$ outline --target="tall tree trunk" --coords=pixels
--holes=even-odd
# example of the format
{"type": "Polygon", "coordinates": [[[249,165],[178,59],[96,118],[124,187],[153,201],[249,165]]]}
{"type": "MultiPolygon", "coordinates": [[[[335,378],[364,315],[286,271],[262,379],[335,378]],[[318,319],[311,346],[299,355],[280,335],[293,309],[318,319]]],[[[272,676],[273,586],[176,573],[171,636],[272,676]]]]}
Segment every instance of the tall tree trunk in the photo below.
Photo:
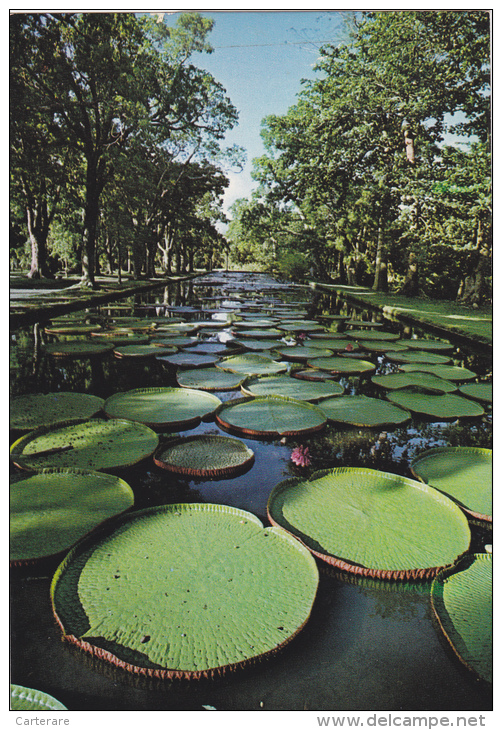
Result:
{"type": "Polygon", "coordinates": [[[470,272],[463,280],[461,284],[457,295],[457,299],[460,303],[469,304],[476,308],[481,304],[488,294],[487,278],[491,275],[491,253],[489,243],[485,241],[485,234],[482,220],[478,219],[476,239],[476,249],[468,260],[468,264],[470,272]]]}
{"type": "Polygon", "coordinates": [[[99,213],[99,200],[100,194],[97,175],[97,167],[93,156],[89,156],[87,160],[86,183],[86,195],[82,241],[82,274],[81,285],[95,288],[95,269],[96,247],[97,225],[99,213]]]}
{"type": "Polygon", "coordinates": [[[27,201],[26,206],[26,218],[27,226],[31,247],[31,266],[27,277],[37,279],[43,277],[52,278],[52,274],[49,269],[47,259],[47,240],[50,228],[52,217],[48,214],[47,202],[43,193],[37,203],[32,195],[30,190],[25,183],[25,192],[27,201]]]}
{"type": "Polygon", "coordinates": [[[384,224],[384,217],[382,213],[379,217],[376,255],[375,262],[375,274],[373,286],[373,291],[388,291],[387,264],[386,258],[387,254],[385,243],[384,224]]]}

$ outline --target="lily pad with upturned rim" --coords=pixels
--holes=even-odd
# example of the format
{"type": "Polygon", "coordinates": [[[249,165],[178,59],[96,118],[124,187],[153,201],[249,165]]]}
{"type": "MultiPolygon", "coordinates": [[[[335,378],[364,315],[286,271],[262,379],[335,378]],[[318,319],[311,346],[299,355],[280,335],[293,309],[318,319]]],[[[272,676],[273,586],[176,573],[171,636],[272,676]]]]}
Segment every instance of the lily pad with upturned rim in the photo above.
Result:
{"type": "Polygon", "coordinates": [[[492,518],[492,449],[469,447],[438,447],[419,454],[411,463],[410,468],[414,477],[446,494],[458,503],[465,511],[476,519],[491,522],[492,518]]]}
{"type": "Polygon", "coordinates": [[[400,406],[418,414],[445,420],[466,417],[477,417],[484,414],[484,408],[478,403],[458,395],[449,393],[437,394],[421,393],[404,388],[393,392],[386,394],[387,399],[400,406]]]}
{"type": "Polygon", "coordinates": [[[317,589],[319,577],[314,559],[297,540],[278,528],[265,528],[254,515],[236,508],[214,504],[175,504],[143,510],[120,518],[77,544],[56,571],[51,586],[52,608],[65,640],[90,654],[132,673],[165,679],[180,678],[189,679],[216,676],[272,655],[296,636],[309,619],[317,589]]]}
{"type": "Polygon", "coordinates": [[[326,425],[327,419],[323,411],[317,406],[306,402],[279,396],[266,396],[237,399],[226,402],[216,412],[216,421],[222,427],[243,435],[272,437],[305,435],[322,430],[326,425]]]}
{"type": "Polygon", "coordinates": [[[386,357],[392,362],[400,363],[437,364],[451,364],[451,358],[448,356],[433,352],[429,352],[417,350],[408,350],[403,352],[397,352],[386,351],[386,357]]]}
{"type": "Polygon", "coordinates": [[[101,472],[72,469],[45,469],[33,473],[18,475],[11,478],[10,487],[10,562],[16,565],[30,563],[60,554],[68,550],[81,538],[106,519],[125,511],[134,505],[134,495],[129,485],[119,477],[101,472]]]}
{"type": "Polygon", "coordinates": [[[278,395],[292,398],[297,400],[314,401],[318,401],[325,398],[342,395],[344,392],[344,387],[338,382],[331,380],[327,380],[318,382],[303,380],[297,378],[293,378],[288,375],[280,375],[276,376],[267,376],[252,378],[248,379],[240,388],[245,395],[256,396],[278,395]]]}
{"type": "Polygon", "coordinates": [[[347,395],[323,400],[319,405],[330,421],[348,424],[367,428],[402,425],[411,419],[410,411],[382,399],[372,398],[365,395],[347,395]]]}
{"type": "Polygon", "coordinates": [[[162,355],[157,358],[158,361],[166,365],[177,368],[184,368],[191,369],[212,367],[219,361],[219,357],[215,355],[206,355],[194,353],[188,351],[178,352],[178,353],[166,356],[162,355]]]}
{"type": "Polygon", "coordinates": [[[341,375],[358,375],[375,372],[377,366],[370,361],[362,360],[351,360],[347,358],[339,357],[319,357],[307,361],[307,365],[312,368],[324,370],[341,375]]]}
{"type": "Polygon", "coordinates": [[[126,419],[144,424],[153,428],[172,430],[190,429],[196,426],[204,419],[214,415],[215,411],[221,404],[221,400],[215,395],[195,389],[167,387],[136,389],[114,394],[104,402],[104,413],[111,419],[126,419]]]}
{"type": "Polygon", "coordinates": [[[192,388],[212,392],[234,390],[238,389],[247,377],[247,375],[220,370],[214,367],[207,367],[198,369],[178,370],[176,377],[178,384],[183,388],[192,388]]]}
{"type": "Polygon", "coordinates": [[[378,330],[374,331],[370,330],[369,331],[363,330],[346,330],[345,335],[351,338],[358,340],[363,340],[392,341],[400,339],[400,335],[396,333],[392,333],[378,330]]]}
{"type": "Polygon", "coordinates": [[[246,338],[255,340],[258,339],[265,339],[280,340],[284,336],[284,332],[278,329],[273,328],[271,329],[243,329],[232,330],[232,334],[239,339],[246,338]]]}
{"type": "Polygon", "coordinates": [[[11,399],[9,422],[10,428],[16,430],[29,430],[59,422],[66,421],[87,419],[97,414],[103,409],[104,399],[87,393],[78,393],[62,391],[47,394],[39,393],[29,394],[17,396],[11,399]]]}
{"type": "Polygon", "coordinates": [[[371,380],[374,384],[390,390],[394,390],[404,388],[418,388],[435,392],[444,393],[453,392],[457,390],[457,386],[451,382],[443,379],[431,374],[417,371],[418,372],[405,373],[399,372],[373,376],[371,380]]]}
{"type": "Polygon", "coordinates": [[[50,343],[44,346],[44,350],[45,354],[55,357],[81,358],[103,356],[109,353],[113,350],[114,345],[110,343],[106,344],[104,343],[81,341],[70,341],[59,343],[50,343]]]}
{"type": "Polygon", "coordinates": [[[173,346],[164,346],[160,347],[152,344],[138,345],[125,345],[114,349],[114,354],[117,359],[136,358],[145,358],[161,356],[168,356],[177,352],[177,348],[173,346]]]}
{"type": "Polygon", "coordinates": [[[316,556],[337,568],[356,574],[383,579],[430,579],[446,566],[450,565],[469,549],[470,529],[465,515],[451,500],[436,490],[420,482],[394,474],[356,467],[343,467],[314,473],[309,479],[290,479],[277,484],[269,497],[267,509],[271,523],[285,528],[303,542],[316,556]]]}
{"type": "Polygon", "coordinates": [[[79,324],[75,323],[75,324],[48,325],[45,329],[45,333],[52,335],[82,335],[89,334],[96,330],[100,330],[100,325],[84,323],[79,324]]]}
{"type": "Polygon", "coordinates": [[[492,382],[479,382],[477,383],[470,383],[460,386],[458,390],[463,395],[474,400],[492,404],[493,398],[493,389],[492,382]]]}
{"type": "Polygon", "coordinates": [[[441,572],[432,583],[431,594],[432,607],[440,628],[460,661],[484,681],[491,683],[493,679],[493,631],[492,627],[493,607],[493,594],[492,557],[488,554],[474,554],[463,557],[456,565],[441,572]]]}
{"type": "Polygon", "coordinates": [[[11,711],[21,712],[28,711],[64,711],[68,708],[51,695],[36,689],[28,688],[20,685],[10,684],[10,707],[11,711]]]}
{"type": "Polygon", "coordinates": [[[449,352],[455,348],[451,343],[438,340],[422,339],[411,339],[403,340],[409,348],[424,350],[444,352],[449,352]]]}
{"type": "Polygon", "coordinates": [[[72,468],[96,470],[120,468],[138,463],[153,454],[158,444],[158,436],[153,430],[140,423],[124,420],[89,419],[78,422],[62,423],[36,429],[23,436],[12,444],[10,452],[11,460],[21,468],[31,470],[47,468],[72,468]]]}
{"type": "Polygon", "coordinates": [[[477,377],[476,373],[466,368],[452,365],[435,364],[416,364],[408,363],[406,364],[400,364],[399,369],[404,372],[428,372],[444,379],[454,382],[463,382],[471,380],[477,377]]]}
{"type": "Polygon", "coordinates": [[[333,355],[333,350],[328,348],[320,348],[301,345],[295,345],[291,346],[284,346],[275,348],[275,352],[282,358],[289,361],[298,362],[305,362],[312,358],[321,357],[329,357],[333,355]]]}
{"type": "Polygon", "coordinates": [[[154,461],[156,465],[168,471],[186,476],[212,479],[217,478],[225,478],[242,474],[250,468],[254,461],[254,452],[241,441],[230,437],[217,435],[196,435],[174,440],[158,449],[154,456],[154,461]]]}
{"type": "Polygon", "coordinates": [[[246,354],[231,356],[220,360],[214,365],[218,368],[223,370],[250,376],[262,374],[276,374],[286,372],[288,365],[282,362],[277,361],[270,357],[254,353],[244,353],[246,354]]]}

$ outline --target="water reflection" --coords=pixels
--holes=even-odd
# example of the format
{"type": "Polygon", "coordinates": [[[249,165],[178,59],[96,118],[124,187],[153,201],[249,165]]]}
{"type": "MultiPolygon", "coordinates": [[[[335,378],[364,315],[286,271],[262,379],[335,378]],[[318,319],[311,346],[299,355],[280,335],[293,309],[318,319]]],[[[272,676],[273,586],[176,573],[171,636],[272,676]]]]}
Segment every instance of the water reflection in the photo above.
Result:
{"type": "MultiPolygon", "coordinates": [[[[61,644],[51,616],[48,586],[53,567],[33,581],[24,574],[13,575],[13,606],[12,681],[46,689],[74,710],[200,709],[209,704],[219,710],[460,710],[490,709],[491,697],[445,652],[431,620],[429,605],[429,583],[394,583],[352,577],[320,566],[320,583],[311,619],[299,636],[276,657],[249,670],[208,682],[143,682],[99,662],[92,662],[61,644]]],[[[136,508],[183,502],[215,502],[250,511],[268,525],[266,506],[269,494],[278,482],[293,476],[306,477],[319,470],[343,466],[367,467],[411,477],[408,465],[418,452],[440,445],[492,447],[492,416],[489,408],[484,417],[468,421],[442,422],[414,418],[407,427],[368,429],[329,424],[323,433],[304,438],[268,439],[242,439],[255,453],[255,463],[247,473],[227,479],[187,479],[168,473],[148,460],[120,472],[134,491],[136,508]],[[294,448],[308,447],[310,466],[298,466],[290,459],[294,448]]],[[[191,321],[207,321],[217,312],[271,317],[273,311],[324,319],[333,332],[344,328],[337,316],[382,324],[386,330],[406,336],[432,337],[425,332],[350,306],[335,294],[323,294],[304,287],[283,285],[264,275],[217,274],[188,282],[180,282],[121,302],[104,305],[86,317],[155,317],[165,325],[181,317],[191,321]]],[[[141,387],[177,386],[176,371],[155,360],[117,359],[111,354],[99,359],[73,360],[51,358],[43,354],[43,346],[49,339],[42,324],[12,333],[10,395],[65,390],[91,393],[105,399],[114,393],[141,387]]],[[[482,378],[491,376],[491,360],[456,346],[453,363],[476,371],[482,378]]],[[[382,391],[368,377],[341,378],[346,393],[383,398],[382,391]]],[[[198,338],[202,344],[233,342],[231,330],[204,328],[198,338]]],[[[493,541],[487,525],[472,525],[472,552],[493,541]]],[[[368,355],[378,365],[378,373],[395,372],[398,367],[378,353],[368,355]]],[[[221,429],[213,421],[200,423],[190,434],[221,434],[221,429]]],[[[215,392],[222,401],[241,397],[240,390],[215,392]]]]}

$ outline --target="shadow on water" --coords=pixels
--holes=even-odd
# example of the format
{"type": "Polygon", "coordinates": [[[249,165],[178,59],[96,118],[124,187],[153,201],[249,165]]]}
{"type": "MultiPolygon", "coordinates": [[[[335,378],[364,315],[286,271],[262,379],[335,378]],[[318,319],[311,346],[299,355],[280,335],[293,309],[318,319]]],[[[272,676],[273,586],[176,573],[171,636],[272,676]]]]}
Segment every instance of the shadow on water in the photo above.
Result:
{"type": "MultiPolygon", "coordinates": [[[[52,614],[48,587],[57,563],[51,560],[32,568],[11,569],[11,682],[49,692],[72,710],[203,710],[206,705],[220,710],[347,711],[460,711],[491,710],[491,691],[463,668],[444,643],[431,618],[430,583],[395,583],[357,579],[319,564],[320,582],[311,618],[299,635],[276,655],[253,666],[214,679],[158,681],[135,676],[91,658],[61,642],[59,631],[52,614]]],[[[136,508],[183,502],[221,503],[250,511],[268,525],[266,508],[269,494],[278,482],[294,476],[306,476],[318,470],[340,466],[362,466],[410,476],[409,464],[417,452],[440,445],[467,445],[491,448],[491,413],[469,421],[438,421],[418,419],[398,428],[368,429],[328,425],[322,433],[304,438],[270,439],[242,439],[255,453],[254,465],[246,473],[227,479],[191,479],[174,476],[147,460],[118,473],[132,486],[136,508]],[[312,461],[308,468],[297,467],[290,459],[293,448],[306,445],[312,461]]],[[[262,318],[265,310],[303,312],[303,316],[330,315],[333,329],[338,328],[336,314],[367,321],[375,317],[301,287],[284,286],[265,275],[217,274],[104,307],[98,316],[174,318],[206,322],[217,308],[262,318]]],[[[176,370],[154,359],[120,360],[111,355],[87,360],[48,358],[42,351],[47,338],[42,325],[11,333],[11,395],[68,390],[91,393],[103,397],[138,387],[177,386],[176,370]]],[[[483,376],[490,371],[491,363],[457,348],[453,359],[483,376]]],[[[383,397],[368,378],[344,378],[346,392],[383,397]]],[[[483,525],[473,525],[472,551],[482,551],[492,541],[491,532],[483,525]]],[[[222,434],[214,421],[205,421],[186,434],[222,434]]],[[[208,343],[222,343],[224,330],[206,327],[201,338],[208,343]]],[[[380,372],[392,371],[396,366],[373,354],[380,372]]],[[[240,390],[215,393],[223,400],[241,397],[240,390]]],[[[386,330],[400,332],[399,323],[382,320],[386,330]]]]}

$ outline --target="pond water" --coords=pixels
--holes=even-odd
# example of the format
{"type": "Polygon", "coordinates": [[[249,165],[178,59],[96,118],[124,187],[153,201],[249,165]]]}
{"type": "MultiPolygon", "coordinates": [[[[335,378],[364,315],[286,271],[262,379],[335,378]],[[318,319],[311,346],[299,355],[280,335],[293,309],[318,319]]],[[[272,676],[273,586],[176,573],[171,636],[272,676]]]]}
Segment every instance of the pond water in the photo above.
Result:
{"type": "MultiPolygon", "coordinates": [[[[145,680],[87,657],[62,642],[52,614],[48,588],[56,563],[48,561],[35,567],[11,569],[11,682],[48,692],[72,710],[202,710],[209,705],[217,710],[330,711],[486,711],[492,709],[492,692],[464,668],[450,650],[434,623],[430,603],[430,583],[396,583],[349,577],[318,562],[320,583],[312,614],[304,630],[277,655],[253,667],[210,680],[186,681],[145,680]]],[[[338,466],[362,466],[408,476],[411,459],[419,452],[440,445],[491,447],[492,425],[489,407],[484,416],[455,422],[414,417],[408,425],[382,430],[329,424],[323,432],[305,438],[267,439],[240,437],[255,453],[254,465],[241,476],[218,480],[179,478],[159,468],[149,459],[119,473],[134,490],[136,508],[183,502],[219,503],[247,510],[268,524],[266,507],[269,494],[280,480],[338,466]],[[312,462],[308,468],[295,466],[291,459],[292,449],[301,445],[308,448],[312,462]]],[[[198,338],[206,343],[232,343],[231,330],[211,327],[207,320],[231,311],[266,318],[274,311],[290,311],[329,324],[337,321],[328,317],[341,314],[362,324],[378,319],[385,331],[423,338],[432,336],[344,304],[342,300],[302,287],[283,284],[261,274],[219,273],[164,288],[85,313],[109,316],[182,317],[185,321],[204,322],[198,338]]],[[[176,385],[176,368],[154,359],[119,359],[110,354],[100,359],[53,358],[43,354],[43,345],[50,340],[42,324],[11,333],[11,396],[40,392],[69,391],[91,393],[105,399],[114,393],[140,387],[176,385]]],[[[483,378],[490,376],[490,357],[457,347],[452,357],[455,365],[466,366],[483,378]]],[[[347,393],[384,397],[369,378],[351,377],[339,379],[347,393]]],[[[482,552],[492,541],[491,530],[473,525],[472,552],[482,552]]],[[[397,370],[397,366],[378,353],[369,354],[380,373],[397,370]]],[[[212,419],[186,433],[222,434],[212,419]]],[[[243,397],[238,390],[216,392],[222,401],[243,397]]]]}

